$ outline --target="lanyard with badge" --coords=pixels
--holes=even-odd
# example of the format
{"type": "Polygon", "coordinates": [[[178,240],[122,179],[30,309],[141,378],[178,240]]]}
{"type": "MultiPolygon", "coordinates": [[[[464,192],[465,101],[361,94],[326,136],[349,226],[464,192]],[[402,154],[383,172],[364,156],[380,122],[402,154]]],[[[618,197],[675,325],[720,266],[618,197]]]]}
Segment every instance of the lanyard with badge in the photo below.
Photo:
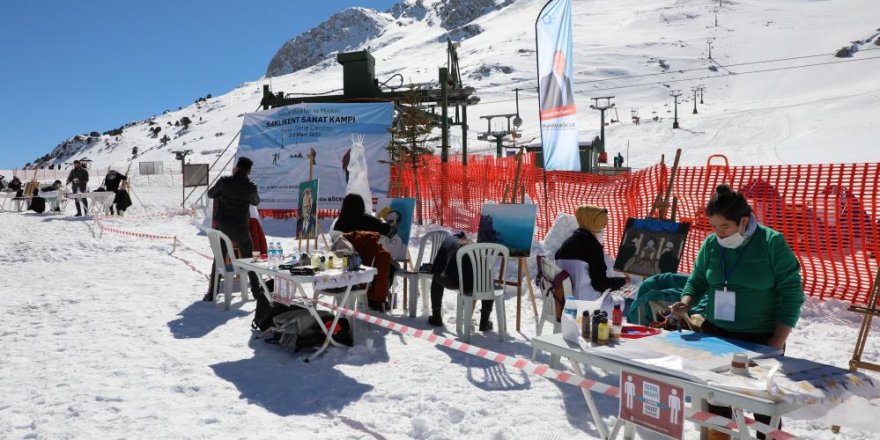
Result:
{"type": "Polygon", "coordinates": [[[722,289],[715,291],[714,306],[714,318],[718,320],[731,321],[735,321],[736,299],[735,291],[728,290],[729,282],[733,272],[740,263],[746,252],[748,246],[751,242],[751,239],[747,244],[740,249],[740,252],[732,266],[728,268],[726,254],[726,249],[722,246],[721,251],[722,268],[724,275],[724,285],[722,289]]]}

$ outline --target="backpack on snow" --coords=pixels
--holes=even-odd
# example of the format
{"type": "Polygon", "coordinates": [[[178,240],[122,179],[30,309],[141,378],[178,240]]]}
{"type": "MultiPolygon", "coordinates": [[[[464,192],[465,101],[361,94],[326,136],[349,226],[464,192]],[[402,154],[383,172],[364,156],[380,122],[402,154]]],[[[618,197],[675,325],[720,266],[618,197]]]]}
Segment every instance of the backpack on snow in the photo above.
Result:
{"type": "Polygon", "coordinates": [[[304,310],[303,306],[293,305],[287,306],[279,303],[271,302],[268,298],[274,290],[274,280],[268,280],[266,284],[270,292],[260,293],[255,293],[254,296],[257,303],[254,318],[251,325],[253,330],[267,331],[273,324],[273,317],[292,310],[304,310]]]}
{"type": "MultiPolygon", "coordinates": [[[[305,309],[290,311],[277,315],[273,319],[275,332],[270,342],[275,342],[284,347],[293,348],[295,352],[305,348],[317,347],[324,343],[326,336],[321,326],[311,313],[305,309]]],[[[340,318],[332,333],[335,341],[349,346],[353,346],[353,340],[349,320],[340,318]]],[[[334,319],[334,315],[327,311],[317,311],[325,327],[329,327],[334,319]]]]}

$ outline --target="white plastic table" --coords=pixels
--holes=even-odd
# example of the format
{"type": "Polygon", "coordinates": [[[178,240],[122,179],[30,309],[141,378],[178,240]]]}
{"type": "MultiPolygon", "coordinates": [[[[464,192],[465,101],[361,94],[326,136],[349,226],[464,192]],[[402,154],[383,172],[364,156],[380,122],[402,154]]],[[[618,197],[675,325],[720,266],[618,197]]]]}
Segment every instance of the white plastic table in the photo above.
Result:
{"type": "Polygon", "coordinates": [[[358,271],[344,271],[340,269],[331,269],[312,275],[293,275],[287,270],[269,269],[267,262],[256,262],[249,258],[235,259],[233,263],[239,270],[250,271],[275,279],[275,291],[271,293],[262,278],[258,277],[263,288],[264,293],[269,301],[289,305],[295,300],[301,301],[310,313],[317,321],[326,335],[325,340],[321,347],[305,361],[311,361],[325,351],[330,345],[343,346],[332,338],[333,331],[342,315],[340,311],[334,311],[334,320],[329,327],[325,326],[317,311],[318,295],[329,295],[326,289],[339,288],[346,288],[339,303],[343,307],[348,307],[353,286],[371,282],[377,273],[377,268],[362,266],[358,271]],[[288,297],[281,295],[279,279],[290,283],[295,287],[288,297]],[[308,284],[312,286],[313,292],[311,298],[306,295],[302,284],[308,284]]]}
{"type": "Polygon", "coordinates": [[[11,211],[12,200],[16,197],[16,191],[7,191],[3,190],[5,191],[0,191],[0,212],[7,211],[7,203],[11,211]]]}
{"type": "MultiPolygon", "coordinates": [[[[747,395],[664,373],[640,363],[617,359],[601,355],[601,350],[583,350],[580,345],[564,339],[560,333],[535,337],[531,342],[533,347],[550,353],[568,358],[576,375],[583,376],[580,363],[618,375],[624,370],[675,386],[683,388],[686,395],[690,397],[692,406],[685,414],[706,411],[709,399],[716,405],[734,407],[734,419],[738,427],[738,432],[733,432],[720,427],[691,420],[696,423],[718,430],[730,432],[736,438],[747,439],[752,438],[742,412],[747,411],[772,416],[770,427],[778,426],[780,416],[804,406],[799,404],[784,401],[780,402],[760,397],[747,395]]],[[[635,426],[618,418],[612,432],[603,419],[589,390],[581,389],[582,393],[586,401],[593,420],[603,438],[615,438],[620,428],[624,427],[624,438],[630,439],[634,437],[635,426]]]]}
{"type": "Polygon", "coordinates": [[[107,209],[113,202],[115,198],[115,193],[111,191],[101,191],[99,192],[73,193],[66,193],[65,195],[68,199],[91,200],[85,214],[91,214],[96,209],[96,205],[100,205],[101,209],[95,212],[100,213],[107,209]]]}

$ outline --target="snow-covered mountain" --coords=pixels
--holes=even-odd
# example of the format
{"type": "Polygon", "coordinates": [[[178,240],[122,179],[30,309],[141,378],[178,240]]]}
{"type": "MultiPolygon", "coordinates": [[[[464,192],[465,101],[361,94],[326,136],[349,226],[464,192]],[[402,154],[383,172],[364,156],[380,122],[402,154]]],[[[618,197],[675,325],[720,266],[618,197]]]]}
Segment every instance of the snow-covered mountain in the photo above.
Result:
{"type": "MultiPolygon", "coordinates": [[[[671,154],[677,146],[684,148],[683,164],[703,164],[710,153],[726,153],[734,164],[755,164],[880,161],[878,106],[880,102],[880,36],[880,6],[875,0],[777,1],[739,0],[574,0],[575,86],[582,140],[597,136],[599,113],[589,109],[590,97],[614,95],[617,107],[606,130],[608,151],[628,153],[628,164],[639,168],[657,162],[661,153],[671,154]],[[678,111],[682,130],[672,130],[673,90],[682,90],[678,111]],[[702,84],[707,88],[695,115],[691,88],[702,84]]],[[[475,87],[483,102],[470,109],[469,153],[494,154],[494,146],[476,138],[485,128],[481,115],[515,112],[514,88],[520,88],[523,140],[539,140],[533,23],[545,0],[405,0],[384,12],[355,7],[335,14],[319,26],[284,43],[268,64],[267,77],[247,82],[225,94],[204,99],[176,111],[150,116],[97,136],[81,135],[68,139],[42,158],[45,165],[69,162],[72,158],[87,157],[98,164],[121,167],[134,158],[141,160],[173,161],[172,149],[193,149],[193,162],[210,162],[231,142],[227,156],[233,155],[242,114],[258,110],[263,83],[286,93],[315,93],[342,88],[342,69],[335,61],[335,53],[369,48],[376,59],[376,73],[381,83],[399,72],[406,83],[437,82],[437,69],[446,65],[446,37],[457,41],[464,84],[475,87]],[[179,124],[184,116],[192,121],[187,128],[179,124]]],[[[461,145],[461,132],[455,128],[451,139],[454,151],[461,145]]]]}

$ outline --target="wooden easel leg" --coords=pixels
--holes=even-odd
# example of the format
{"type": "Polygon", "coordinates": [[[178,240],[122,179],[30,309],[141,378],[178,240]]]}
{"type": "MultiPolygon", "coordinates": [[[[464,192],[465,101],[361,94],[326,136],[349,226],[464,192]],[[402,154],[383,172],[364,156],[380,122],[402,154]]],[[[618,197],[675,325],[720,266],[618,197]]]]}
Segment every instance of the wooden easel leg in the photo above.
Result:
{"type": "Polygon", "coordinates": [[[517,282],[516,305],[516,331],[519,332],[521,325],[521,300],[522,286],[521,282],[522,276],[522,267],[523,259],[519,257],[518,261],[517,274],[517,282]]]}

